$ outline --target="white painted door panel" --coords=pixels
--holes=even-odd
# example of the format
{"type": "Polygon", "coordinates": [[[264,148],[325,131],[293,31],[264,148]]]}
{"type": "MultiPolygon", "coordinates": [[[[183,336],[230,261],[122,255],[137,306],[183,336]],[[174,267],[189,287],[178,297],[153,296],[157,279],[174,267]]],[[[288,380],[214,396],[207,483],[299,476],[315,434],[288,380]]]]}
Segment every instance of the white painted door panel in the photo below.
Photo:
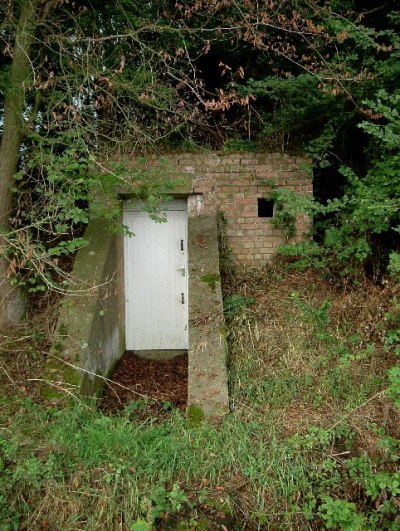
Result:
{"type": "Polygon", "coordinates": [[[187,236],[187,215],[185,202],[176,200],[165,204],[165,214],[168,221],[162,223],[151,220],[147,212],[142,212],[132,204],[126,203],[124,211],[124,223],[135,236],[124,238],[125,278],[125,306],[126,346],[127,350],[188,349],[187,236]]]}

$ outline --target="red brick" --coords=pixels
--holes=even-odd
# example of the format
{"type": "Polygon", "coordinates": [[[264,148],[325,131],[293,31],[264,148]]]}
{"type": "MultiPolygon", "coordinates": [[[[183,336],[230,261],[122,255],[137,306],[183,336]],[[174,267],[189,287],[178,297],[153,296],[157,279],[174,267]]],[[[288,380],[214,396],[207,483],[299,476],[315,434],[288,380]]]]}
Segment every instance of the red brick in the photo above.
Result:
{"type": "Polygon", "coordinates": [[[254,211],[246,211],[242,209],[238,209],[242,218],[251,218],[258,219],[256,216],[254,211]]]}
{"type": "Polygon", "coordinates": [[[225,156],[224,158],[223,156],[223,160],[226,165],[239,164],[240,164],[240,157],[225,156]]]}
{"type": "Polygon", "coordinates": [[[241,224],[241,228],[244,229],[253,229],[255,226],[255,224],[253,223],[244,222],[241,224]]]}
{"type": "MultiPolygon", "coordinates": [[[[214,215],[219,210],[223,213],[227,221],[226,236],[232,251],[233,260],[240,265],[246,264],[250,266],[260,264],[273,255],[277,245],[287,240],[281,232],[266,219],[257,217],[257,198],[268,196],[273,185],[284,186],[298,194],[312,194],[312,174],[308,171],[304,171],[304,167],[307,163],[306,159],[299,157],[294,158],[285,154],[263,154],[249,153],[224,155],[208,154],[172,154],[162,159],[158,157],[150,157],[148,163],[139,167],[148,168],[162,168],[166,175],[182,174],[185,170],[192,180],[193,193],[202,193],[204,201],[204,215],[214,215]]],[[[296,223],[297,235],[289,241],[299,241],[304,238],[310,227],[310,220],[305,215],[299,215],[296,223]]],[[[134,160],[130,159],[131,167],[138,168],[134,160]]]]}
{"type": "Polygon", "coordinates": [[[258,165],[258,160],[256,159],[250,158],[246,157],[248,158],[243,158],[240,160],[240,164],[243,165],[258,165]]]}
{"type": "Polygon", "coordinates": [[[254,207],[256,207],[257,203],[256,199],[258,198],[254,197],[252,198],[244,198],[239,201],[240,204],[243,205],[250,205],[254,207]]]}

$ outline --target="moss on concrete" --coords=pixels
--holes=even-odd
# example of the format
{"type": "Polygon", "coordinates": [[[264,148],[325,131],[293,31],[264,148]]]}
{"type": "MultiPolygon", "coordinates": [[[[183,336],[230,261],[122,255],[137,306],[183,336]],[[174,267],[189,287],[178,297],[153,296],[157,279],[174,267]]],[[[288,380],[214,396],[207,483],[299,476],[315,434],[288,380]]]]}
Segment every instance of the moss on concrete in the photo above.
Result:
{"type": "Polygon", "coordinates": [[[63,301],[51,351],[53,355],[48,358],[42,378],[49,383],[43,386],[42,394],[45,398],[62,399],[68,398],[68,393],[63,392],[63,387],[74,394],[86,397],[97,394],[104,383],[102,376],[108,376],[116,359],[119,359],[123,351],[122,328],[119,317],[117,274],[119,266],[116,250],[118,237],[106,229],[107,219],[97,218],[91,222],[85,232],[85,238],[89,242],[87,246],[79,250],[74,265],[73,277],[80,282],[76,290],[82,292],[79,296],[75,293],[67,294],[63,301]]]}
{"type": "Polygon", "coordinates": [[[209,285],[213,292],[214,290],[215,292],[216,284],[218,283],[222,280],[219,273],[207,273],[201,277],[201,281],[209,285]]]}
{"type": "Polygon", "coordinates": [[[80,385],[80,392],[83,397],[96,401],[101,395],[104,388],[106,378],[114,373],[120,363],[121,358],[117,358],[119,359],[114,360],[109,369],[106,375],[97,375],[91,379],[87,373],[83,373],[80,385]]]}
{"type": "Polygon", "coordinates": [[[201,407],[191,404],[187,407],[187,417],[189,424],[193,427],[197,426],[203,422],[205,417],[204,411],[203,411],[201,407]]]}
{"type": "Polygon", "coordinates": [[[67,398],[66,394],[61,388],[64,383],[66,388],[72,387],[75,388],[77,393],[81,379],[79,370],[67,365],[61,360],[51,357],[53,358],[49,358],[44,369],[43,376],[44,384],[41,388],[41,394],[44,399],[54,399],[67,398]],[[60,388],[56,387],[60,384],[60,388]]]}

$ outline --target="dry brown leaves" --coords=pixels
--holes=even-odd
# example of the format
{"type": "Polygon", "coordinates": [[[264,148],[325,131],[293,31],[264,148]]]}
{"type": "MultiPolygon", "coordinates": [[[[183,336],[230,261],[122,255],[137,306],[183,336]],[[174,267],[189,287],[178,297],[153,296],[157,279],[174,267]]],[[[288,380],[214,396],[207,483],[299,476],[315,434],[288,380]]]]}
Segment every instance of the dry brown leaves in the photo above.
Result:
{"type": "Polygon", "coordinates": [[[316,393],[321,393],[321,400],[314,403],[312,397],[299,395],[288,405],[283,405],[278,415],[283,437],[306,432],[310,426],[328,427],[338,424],[342,418],[357,435],[357,452],[379,452],[371,425],[384,427],[386,434],[399,437],[400,416],[392,401],[386,398],[384,391],[385,385],[371,396],[367,396],[362,404],[355,403],[349,410],[328,395],[323,387],[322,376],[327,374],[329,368],[335,367],[341,353],[335,351],[334,345],[351,345],[352,356],[350,372],[351,384],[357,392],[368,378],[379,377],[385,381],[388,369],[396,363],[395,355],[385,348],[385,331],[389,325],[388,312],[396,313],[392,300],[399,295],[399,288],[393,284],[376,285],[366,279],[363,284],[355,287],[339,287],[323,278],[321,274],[311,270],[306,272],[284,271],[279,265],[272,263],[263,272],[249,271],[239,273],[229,287],[227,294],[237,293],[245,297],[254,297],[255,303],[246,309],[246,319],[235,324],[232,334],[232,361],[240,364],[245,355],[251,355],[254,366],[254,378],[267,379],[288,371],[308,376],[316,393]],[[335,337],[331,348],[329,339],[318,342],[315,338],[315,323],[308,322],[295,302],[294,297],[307,308],[320,308],[326,300],[330,301],[328,333],[335,337]],[[374,349],[370,355],[363,355],[367,348],[374,349]]]}

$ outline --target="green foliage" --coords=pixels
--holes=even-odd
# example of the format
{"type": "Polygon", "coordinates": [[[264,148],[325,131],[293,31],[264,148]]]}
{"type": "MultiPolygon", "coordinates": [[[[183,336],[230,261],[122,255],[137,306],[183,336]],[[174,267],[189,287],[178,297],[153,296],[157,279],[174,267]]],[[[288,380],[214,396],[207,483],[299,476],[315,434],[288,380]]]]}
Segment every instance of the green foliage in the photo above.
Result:
{"type": "Polygon", "coordinates": [[[336,129],[338,120],[336,117],[330,119],[325,125],[321,133],[314,139],[309,142],[306,148],[307,153],[312,159],[315,167],[320,168],[328,168],[331,164],[330,158],[336,137],[336,129]]]}
{"type": "Polygon", "coordinates": [[[231,319],[235,317],[239,317],[250,305],[254,304],[254,297],[244,297],[239,294],[233,294],[224,298],[224,311],[226,316],[231,319]]]}
{"type": "Polygon", "coordinates": [[[280,245],[277,250],[277,253],[287,259],[289,268],[296,269],[303,271],[310,268],[321,269],[326,269],[326,263],[322,247],[312,240],[306,240],[294,244],[290,243],[280,245]]]}
{"type": "MultiPolygon", "coordinates": [[[[261,120],[259,135],[261,143],[271,149],[271,147],[282,149],[289,143],[293,145],[309,141],[313,135],[318,134],[320,127],[318,123],[322,117],[327,116],[336,105],[335,99],[332,95],[322,92],[318,86],[318,79],[310,73],[304,73],[282,77],[275,75],[267,76],[260,79],[249,79],[244,86],[237,87],[240,95],[251,95],[264,104],[264,109],[260,109],[261,120]],[[305,127],[312,122],[315,128],[305,127]],[[271,109],[266,112],[265,107],[271,109]],[[296,130],[296,135],[292,134],[296,130]]],[[[315,151],[316,146],[313,150],[310,146],[310,153],[315,151]]]]}
{"type": "Polygon", "coordinates": [[[315,307],[309,304],[302,299],[300,295],[297,291],[292,291],[290,295],[296,307],[300,310],[301,314],[301,318],[309,322],[319,331],[323,330],[328,325],[329,321],[329,311],[331,306],[331,302],[329,300],[325,300],[319,307],[315,307]]]}
{"type": "MultiPolygon", "coordinates": [[[[395,501],[400,492],[400,474],[397,472],[375,471],[372,462],[365,457],[355,457],[350,459],[346,462],[345,466],[349,473],[349,477],[353,483],[360,486],[371,500],[375,502],[379,509],[376,513],[369,511],[367,513],[368,520],[371,524],[380,525],[384,524],[385,529],[391,527],[386,527],[388,522],[396,517],[397,510],[395,501]]],[[[395,457],[397,449],[396,446],[386,444],[389,457],[395,457]]],[[[387,441],[387,439],[382,439],[382,441],[387,441]]]]}
{"type": "Polygon", "coordinates": [[[395,277],[397,279],[399,278],[400,270],[400,253],[395,252],[391,252],[389,255],[389,259],[388,270],[391,276],[395,277]]]}
{"type": "Polygon", "coordinates": [[[358,126],[368,133],[377,143],[377,148],[384,150],[380,158],[384,158],[386,154],[386,150],[399,150],[400,146],[400,92],[396,91],[390,95],[385,89],[380,89],[377,93],[374,100],[368,99],[363,102],[375,115],[380,120],[384,119],[384,123],[376,123],[364,121],[358,126]]]}
{"type": "Polygon", "coordinates": [[[297,267],[303,268],[309,265],[325,269],[340,277],[355,278],[369,262],[372,267],[372,275],[374,279],[380,278],[389,263],[389,271],[396,276],[398,267],[396,253],[393,248],[400,221],[400,101],[398,93],[390,95],[381,89],[373,102],[367,99],[364,103],[383,120],[381,125],[364,121],[359,125],[371,138],[372,166],[365,176],[359,176],[350,167],[341,167],[340,171],[347,181],[342,197],[328,200],[324,206],[308,198],[304,199],[284,190],[275,190],[271,196],[277,201],[277,213],[273,221],[288,236],[294,236],[296,216],[301,212],[306,212],[310,218],[314,219],[314,229],[320,243],[311,242],[299,243],[292,247],[285,245],[278,250],[284,256],[300,258],[297,267]]]}
{"type": "Polygon", "coordinates": [[[330,497],[325,497],[318,511],[319,514],[324,521],[327,529],[341,529],[344,531],[362,531],[365,527],[365,522],[361,515],[357,514],[355,504],[342,500],[335,500],[330,497]]]}
{"type": "Polygon", "coordinates": [[[400,354],[400,303],[396,296],[391,301],[392,306],[390,310],[386,312],[384,316],[385,322],[385,328],[383,340],[386,352],[394,352],[398,357],[400,354]]]}
{"type": "Polygon", "coordinates": [[[143,399],[139,400],[138,398],[138,400],[134,400],[129,402],[127,406],[124,407],[124,415],[125,415],[130,418],[135,418],[138,414],[143,413],[146,409],[148,405],[147,401],[143,399]]]}
{"type": "MultiPolygon", "coordinates": [[[[360,305],[360,292],[352,302],[350,291],[346,293],[347,313],[343,314],[342,295],[308,274],[288,273],[281,269],[278,275],[253,274],[236,278],[225,304],[230,345],[229,377],[231,413],[214,424],[204,419],[201,411],[192,411],[190,419],[174,408],[159,418],[142,419],[146,402],[138,400],[128,404],[123,412],[107,415],[100,410],[76,404],[62,410],[11,395],[0,399],[0,521],[9,526],[34,528],[46,520],[54,528],[75,529],[77,520],[89,530],[112,525],[117,521],[134,530],[150,530],[173,525],[188,529],[199,527],[202,516],[220,514],[220,505],[237,507],[236,518],[227,527],[270,525],[277,529],[316,527],[337,529],[395,529],[400,479],[398,469],[399,441],[385,433],[384,427],[395,430],[393,417],[383,418],[376,416],[376,425],[369,425],[371,399],[385,387],[386,364],[379,360],[386,353],[381,342],[373,348],[374,337],[367,338],[369,312],[353,314],[360,305]],[[257,306],[250,307],[257,296],[257,306]],[[246,521],[241,518],[246,507],[246,521]]],[[[397,306],[390,303],[377,333],[382,342],[387,332],[397,325],[397,306]]],[[[378,304],[387,304],[383,293],[378,304]]],[[[368,300],[368,292],[362,294],[362,301],[368,300]]]]}
{"type": "Polygon", "coordinates": [[[237,139],[229,139],[224,142],[222,149],[224,153],[239,153],[254,152],[259,149],[257,143],[251,140],[237,139]]]}
{"type": "Polygon", "coordinates": [[[23,167],[15,176],[15,185],[13,189],[18,214],[12,231],[6,236],[9,248],[8,252],[13,265],[13,284],[27,286],[29,292],[44,291],[49,288],[65,288],[66,281],[58,264],[60,258],[69,256],[88,243],[78,234],[89,221],[89,206],[92,200],[94,181],[88,173],[88,159],[81,138],[75,131],[59,133],[56,137],[44,136],[32,132],[27,139],[30,155],[23,167]]]}
{"type": "Polygon", "coordinates": [[[21,218],[40,230],[51,229],[54,234],[66,234],[70,229],[71,225],[76,225],[82,223],[87,224],[89,220],[84,205],[89,199],[93,182],[88,174],[88,161],[85,151],[85,147],[77,133],[72,131],[62,133],[55,137],[43,137],[36,133],[31,133],[27,140],[30,144],[31,156],[22,170],[15,175],[16,186],[14,190],[16,196],[17,204],[21,205],[21,218]]]}
{"type": "Polygon", "coordinates": [[[397,365],[389,370],[389,380],[390,384],[387,391],[388,396],[395,400],[396,405],[400,408],[400,365],[397,365]]]}
{"type": "Polygon", "coordinates": [[[132,523],[130,527],[130,531],[147,531],[151,530],[151,526],[144,520],[143,519],[139,519],[135,521],[137,522],[132,523]]]}
{"type": "Polygon", "coordinates": [[[140,503],[141,510],[146,519],[138,519],[130,527],[131,531],[144,531],[154,529],[158,521],[165,517],[175,513],[179,513],[184,505],[191,505],[187,497],[177,482],[175,483],[171,490],[167,490],[164,485],[161,484],[154,487],[148,497],[143,497],[140,503]]]}
{"type": "Polygon", "coordinates": [[[318,209],[317,205],[313,198],[307,194],[299,194],[284,188],[275,187],[273,191],[268,195],[268,199],[273,200],[275,203],[274,215],[270,222],[274,226],[280,229],[288,239],[296,234],[296,222],[299,214],[305,214],[312,219],[318,209]]]}
{"type": "Polygon", "coordinates": [[[325,232],[324,246],[341,266],[347,265],[344,270],[345,273],[355,270],[377,255],[377,259],[373,261],[375,279],[382,273],[388,260],[389,249],[377,248],[383,235],[393,233],[399,223],[400,208],[399,204],[400,190],[399,172],[400,168],[400,137],[397,131],[400,127],[399,112],[399,98],[397,94],[390,96],[386,92],[380,91],[375,102],[369,101],[364,102],[385,120],[384,126],[364,122],[359,125],[372,137],[376,145],[377,155],[372,167],[364,177],[360,177],[347,167],[341,169],[348,183],[342,198],[328,203],[324,213],[336,216],[335,224],[331,221],[325,232]]]}

